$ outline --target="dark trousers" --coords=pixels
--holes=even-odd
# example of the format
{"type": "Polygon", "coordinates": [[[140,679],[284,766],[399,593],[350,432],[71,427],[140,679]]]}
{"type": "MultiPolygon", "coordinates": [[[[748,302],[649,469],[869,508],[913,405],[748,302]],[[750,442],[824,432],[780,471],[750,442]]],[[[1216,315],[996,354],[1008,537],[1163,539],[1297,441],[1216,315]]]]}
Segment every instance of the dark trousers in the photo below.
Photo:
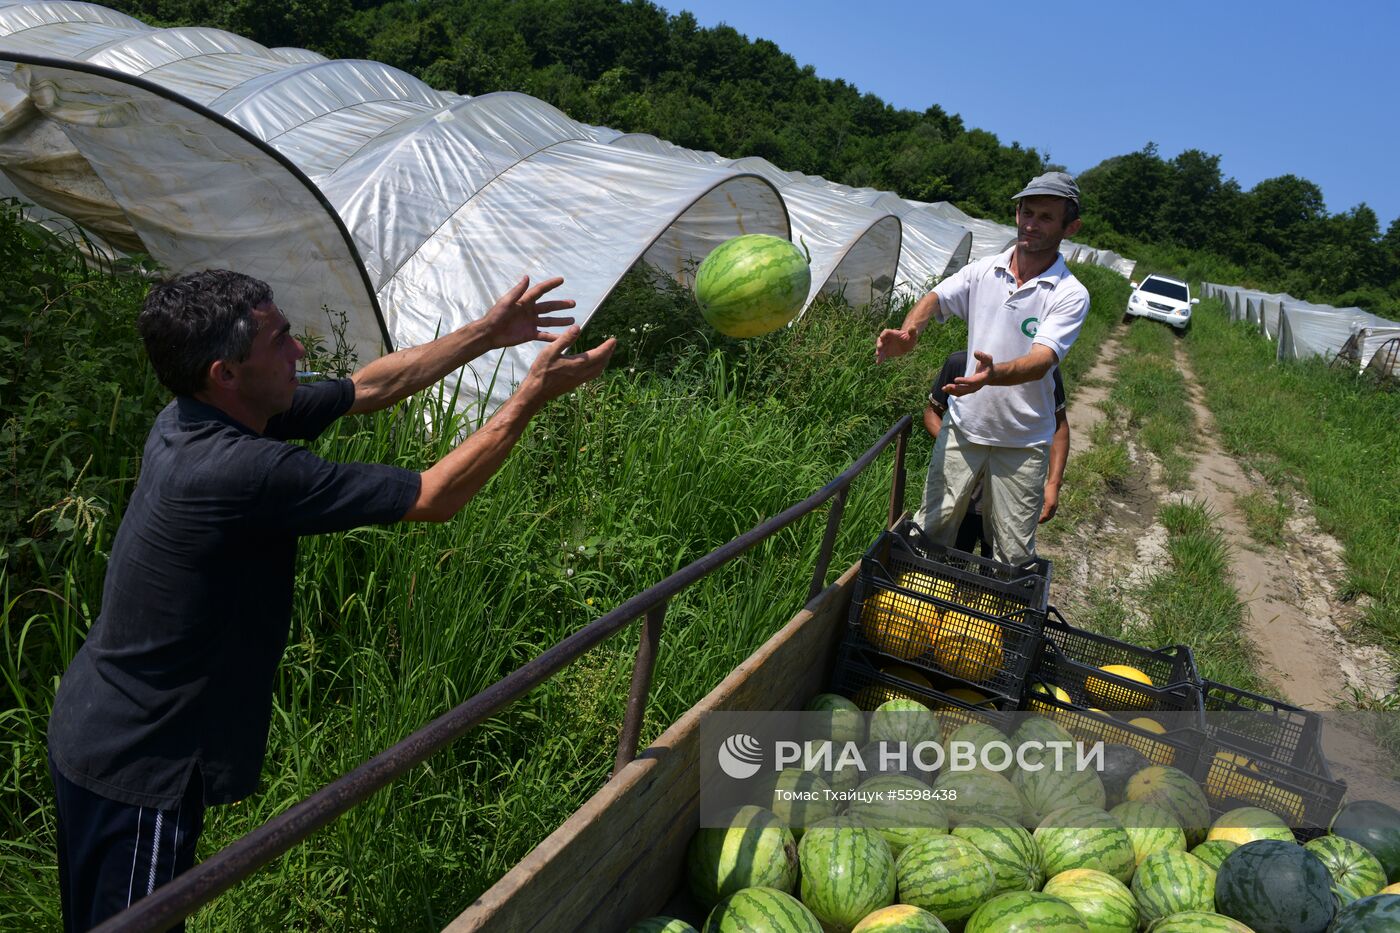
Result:
{"type": "MultiPolygon", "coordinates": [[[[64,929],[68,933],[89,930],[191,867],[203,822],[203,784],[196,769],[178,807],[166,810],[125,804],[97,795],[71,782],[58,771],[50,757],[49,767],[56,793],[59,876],[64,929]]],[[[183,923],[171,929],[183,931],[183,923]]]]}
{"type": "Polygon", "coordinates": [[[970,504],[958,530],[953,547],[967,553],[978,553],[982,558],[992,558],[992,543],[986,534],[981,514],[975,512],[970,504]]]}

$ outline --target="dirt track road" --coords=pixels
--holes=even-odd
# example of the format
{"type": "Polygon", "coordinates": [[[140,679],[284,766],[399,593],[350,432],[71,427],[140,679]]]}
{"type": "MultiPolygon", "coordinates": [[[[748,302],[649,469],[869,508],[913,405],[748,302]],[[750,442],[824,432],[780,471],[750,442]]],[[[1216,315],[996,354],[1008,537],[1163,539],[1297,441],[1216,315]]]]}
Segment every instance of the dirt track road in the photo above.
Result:
{"type": "MultiPolygon", "coordinates": [[[[1382,649],[1355,645],[1345,638],[1354,610],[1337,596],[1344,573],[1341,544],[1319,528],[1306,501],[1296,501],[1282,547],[1263,548],[1252,540],[1236,498],[1264,482],[1219,446],[1215,424],[1185,352],[1178,345],[1175,359],[1188,384],[1198,431],[1198,448],[1189,488],[1171,493],[1162,481],[1160,468],[1149,452],[1129,447],[1138,467],[1123,489],[1108,496],[1103,515],[1080,529],[1072,538],[1043,548],[1055,563],[1060,602],[1068,606],[1083,606],[1091,588],[1126,591],[1153,571],[1165,553],[1166,531],[1155,518],[1161,504],[1178,498],[1206,503],[1230,546],[1235,587],[1247,609],[1246,632],[1258,655],[1260,674],[1276,687],[1280,697],[1310,709],[1334,709],[1352,685],[1376,696],[1396,689],[1382,649]]],[[[1104,417],[1100,406],[1111,390],[1125,325],[1121,325],[1104,345],[1099,361],[1070,402],[1071,457],[1090,447],[1092,427],[1104,417]]]]}

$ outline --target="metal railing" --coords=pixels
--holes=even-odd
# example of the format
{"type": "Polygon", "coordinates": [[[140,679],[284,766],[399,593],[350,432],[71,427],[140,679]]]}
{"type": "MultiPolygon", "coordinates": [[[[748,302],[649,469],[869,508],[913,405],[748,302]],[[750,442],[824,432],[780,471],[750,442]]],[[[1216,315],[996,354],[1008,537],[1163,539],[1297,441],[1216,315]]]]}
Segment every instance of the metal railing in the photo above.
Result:
{"type": "Polygon", "coordinates": [[[672,598],[729,561],[831,500],[832,504],[808,593],[808,601],[822,591],[851,483],[893,442],[896,448],[887,527],[902,515],[905,484],[905,457],[912,418],[905,415],[847,469],[815,493],[681,569],[572,634],[510,674],[198,864],[96,928],[98,933],[165,930],[296,845],[534,688],[641,616],[645,619],[639,641],[626,711],[619,737],[614,774],[635,758],[667,606],[672,598]]]}

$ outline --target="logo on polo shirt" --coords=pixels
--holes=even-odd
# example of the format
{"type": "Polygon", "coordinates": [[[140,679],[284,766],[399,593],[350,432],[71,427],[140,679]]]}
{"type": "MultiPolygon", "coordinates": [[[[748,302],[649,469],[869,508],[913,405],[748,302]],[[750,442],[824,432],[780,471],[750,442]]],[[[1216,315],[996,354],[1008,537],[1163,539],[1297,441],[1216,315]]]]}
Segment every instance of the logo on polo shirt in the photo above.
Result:
{"type": "Polygon", "coordinates": [[[1021,322],[1020,328],[1022,333],[1029,338],[1034,338],[1038,330],[1038,318],[1034,317],[1029,317],[1021,322]]]}

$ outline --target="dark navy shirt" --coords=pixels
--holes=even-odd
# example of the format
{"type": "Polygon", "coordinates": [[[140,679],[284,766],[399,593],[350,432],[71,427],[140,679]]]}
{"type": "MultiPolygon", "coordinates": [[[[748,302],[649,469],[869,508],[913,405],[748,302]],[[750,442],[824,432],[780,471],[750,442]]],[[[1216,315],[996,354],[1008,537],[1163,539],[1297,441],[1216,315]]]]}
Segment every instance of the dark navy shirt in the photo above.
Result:
{"type": "Polygon", "coordinates": [[[289,632],[298,537],[400,520],[416,500],[421,482],[418,473],[385,465],[329,462],[286,440],[315,438],[352,406],[354,383],[344,379],[297,387],[290,410],[272,419],[261,435],[195,398],[179,397],[159,414],[145,444],[140,476],[114,540],[98,618],[60,683],[49,725],[49,748],[58,769],[71,781],[101,796],[132,805],[175,808],[195,767],[202,773],[206,804],[228,803],[254,792],[264,756],[270,720],[274,678],[289,632]]]}

